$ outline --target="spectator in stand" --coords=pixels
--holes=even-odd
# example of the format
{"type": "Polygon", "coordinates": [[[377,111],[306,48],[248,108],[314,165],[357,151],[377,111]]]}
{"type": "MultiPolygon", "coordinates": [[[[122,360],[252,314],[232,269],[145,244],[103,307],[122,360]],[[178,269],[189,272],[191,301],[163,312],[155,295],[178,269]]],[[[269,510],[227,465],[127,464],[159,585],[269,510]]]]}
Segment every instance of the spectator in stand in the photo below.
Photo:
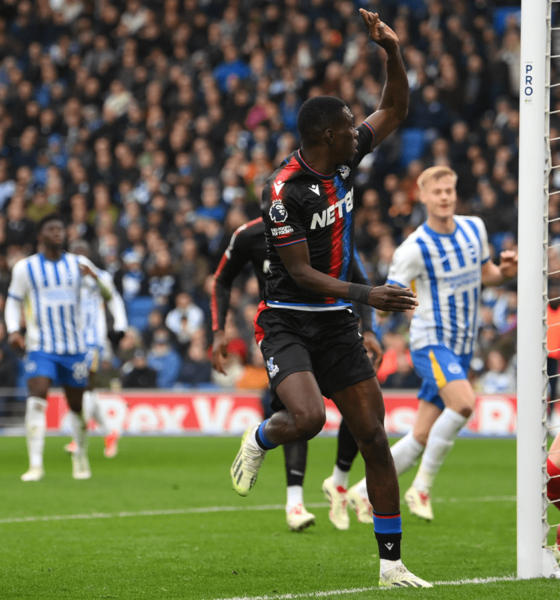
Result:
{"type": "Polygon", "coordinates": [[[12,198],[6,212],[7,219],[6,228],[6,244],[9,246],[18,246],[30,249],[34,243],[35,239],[35,227],[33,222],[25,216],[24,199],[16,193],[12,198]]]}
{"type": "Polygon", "coordinates": [[[404,353],[400,353],[396,355],[396,367],[395,371],[388,375],[384,384],[384,388],[401,389],[419,389],[423,380],[418,376],[410,362],[410,358],[404,353]]]}
{"type": "Polygon", "coordinates": [[[210,384],[211,380],[212,365],[208,356],[208,349],[204,332],[200,330],[194,334],[184,358],[178,378],[178,383],[188,386],[193,387],[199,386],[203,384],[210,384]]]}
{"type": "Polygon", "coordinates": [[[503,354],[498,351],[494,350],[488,353],[486,361],[486,370],[479,380],[478,384],[479,388],[483,394],[500,394],[515,393],[516,387],[515,372],[509,368],[503,354]]]}
{"type": "MultiPolygon", "coordinates": [[[[252,2],[144,2],[140,0],[95,3],[96,11],[88,11],[88,2],[4,1],[5,27],[0,24],[0,252],[9,272],[15,259],[34,250],[32,220],[54,207],[67,217],[69,239],[89,240],[101,264],[115,276],[119,291],[128,299],[151,294],[165,314],[173,307],[176,294],[186,291],[208,315],[207,275],[214,271],[233,231],[244,222],[259,216],[260,192],[270,172],[299,145],[292,129],[297,108],[312,94],[339,93],[352,109],[357,124],[378,105],[385,77],[379,52],[357,30],[348,2],[268,3],[259,13],[252,2]]],[[[494,30],[494,3],[457,0],[449,2],[384,3],[384,17],[400,37],[411,93],[411,106],[405,127],[420,127],[426,148],[409,166],[401,158],[401,131],[389,137],[357,176],[355,190],[356,244],[371,275],[382,282],[393,248],[426,218],[415,196],[416,170],[446,162],[459,174],[459,207],[462,214],[480,213],[492,231],[496,248],[516,242],[519,99],[519,28],[510,20],[503,31],[494,30]]],[[[552,165],[560,166],[560,144],[552,139],[552,165]]],[[[560,191],[559,170],[551,175],[551,192],[560,191]]],[[[240,312],[252,299],[241,289],[238,303],[240,312]]],[[[552,222],[551,238],[560,237],[560,225],[552,222]]],[[[552,127],[560,130],[560,118],[551,114],[552,127]]],[[[551,212],[560,211],[551,195],[551,212]]]]}
{"type": "Polygon", "coordinates": [[[139,296],[147,296],[149,292],[147,277],[141,266],[141,257],[137,252],[133,251],[124,254],[123,259],[123,265],[121,269],[117,271],[114,278],[115,286],[125,302],[125,303],[139,296]]]}
{"type": "Polygon", "coordinates": [[[186,293],[180,293],[176,296],[175,303],[175,308],[168,313],[165,322],[166,327],[173,333],[174,333],[178,343],[180,352],[183,354],[186,348],[193,338],[194,334],[204,328],[204,313],[193,301],[190,295],[186,293]]]}
{"type": "Polygon", "coordinates": [[[155,258],[153,266],[148,270],[148,284],[149,294],[152,298],[155,305],[165,312],[169,309],[177,291],[177,279],[169,250],[163,246],[155,252],[155,258]]]}
{"type": "Polygon", "coordinates": [[[247,390],[256,390],[263,391],[268,389],[268,379],[267,372],[262,355],[253,338],[251,349],[251,358],[249,363],[245,366],[241,375],[237,380],[235,385],[238,389],[247,390]]]}
{"type": "Polygon", "coordinates": [[[179,374],[181,363],[180,355],[171,347],[171,337],[169,332],[165,327],[159,327],[154,333],[151,347],[147,357],[147,362],[148,366],[156,371],[157,375],[157,387],[162,388],[172,388],[176,382],[179,374]]]}
{"type": "Polygon", "coordinates": [[[157,372],[147,365],[146,355],[143,349],[137,349],[134,352],[130,368],[123,377],[122,383],[124,388],[133,388],[148,389],[157,387],[157,372]]]}

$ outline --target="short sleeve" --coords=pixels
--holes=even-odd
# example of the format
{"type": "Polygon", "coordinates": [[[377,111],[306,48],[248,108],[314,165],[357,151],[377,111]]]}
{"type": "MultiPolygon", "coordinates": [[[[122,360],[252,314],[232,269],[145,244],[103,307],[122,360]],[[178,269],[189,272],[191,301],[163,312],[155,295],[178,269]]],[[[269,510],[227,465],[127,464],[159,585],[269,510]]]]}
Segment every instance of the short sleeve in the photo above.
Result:
{"type": "Polygon", "coordinates": [[[402,245],[395,251],[388,275],[387,284],[394,284],[404,288],[410,288],[413,280],[416,279],[421,272],[422,264],[419,248],[416,244],[407,243],[402,245]]]}
{"type": "Polygon", "coordinates": [[[477,225],[480,233],[481,253],[481,264],[485,264],[490,258],[490,253],[488,241],[488,235],[484,223],[481,219],[477,219],[477,225]]]}
{"type": "Polygon", "coordinates": [[[8,292],[8,296],[9,296],[18,301],[23,301],[29,289],[29,283],[26,270],[26,260],[19,260],[12,269],[12,277],[8,292]]]}
{"type": "Polygon", "coordinates": [[[358,133],[358,143],[357,152],[353,162],[355,167],[360,163],[364,156],[372,152],[375,136],[374,131],[368,123],[364,121],[357,129],[358,133]]]}
{"type": "Polygon", "coordinates": [[[302,217],[302,207],[295,194],[295,190],[292,185],[284,191],[280,188],[287,184],[280,182],[272,181],[272,200],[268,213],[268,218],[273,245],[278,248],[284,246],[302,242],[307,240],[304,221],[302,217]]]}

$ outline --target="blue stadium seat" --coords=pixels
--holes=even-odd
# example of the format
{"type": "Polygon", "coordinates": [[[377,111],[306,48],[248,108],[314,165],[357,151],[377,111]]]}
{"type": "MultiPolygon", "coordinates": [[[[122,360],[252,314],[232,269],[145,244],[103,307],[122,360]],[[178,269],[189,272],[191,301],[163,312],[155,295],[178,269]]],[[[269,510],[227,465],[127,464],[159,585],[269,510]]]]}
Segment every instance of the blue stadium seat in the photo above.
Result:
{"type": "Polygon", "coordinates": [[[140,296],[126,302],[126,307],[129,325],[143,331],[148,327],[148,314],[155,308],[155,304],[151,296],[140,296]]]}
{"type": "Polygon", "coordinates": [[[423,129],[417,128],[410,128],[401,130],[401,146],[400,163],[401,167],[406,167],[412,161],[421,158],[424,152],[426,145],[426,137],[423,129]]]}

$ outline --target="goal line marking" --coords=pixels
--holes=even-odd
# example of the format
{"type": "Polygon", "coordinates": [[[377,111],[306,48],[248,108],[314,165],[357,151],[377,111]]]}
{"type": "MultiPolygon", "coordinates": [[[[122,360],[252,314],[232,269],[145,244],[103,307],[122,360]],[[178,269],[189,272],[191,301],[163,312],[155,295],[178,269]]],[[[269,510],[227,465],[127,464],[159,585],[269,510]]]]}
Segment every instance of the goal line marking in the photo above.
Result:
{"type": "MultiPolygon", "coordinates": [[[[272,505],[250,506],[222,506],[159,510],[151,510],[130,512],[126,511],[113,513],[97,513],[66,515],[50,515],[7,518],[0,519],[0,524],[39,522],[75,520],[107,519],[132,517],[178,515],[230,512],[264,511],[285,510],[285,504],[274,504],[272,505]]],[[[468,503],[501,502],[516,502],[516,496],[489,496],[485,497],[436,499],[438,503],[455,503],[464,502],[468,503]]],[[[310,508],[321,508],[328,507],[329,503],[307,503],[306,506],[310,508]]]]}
{"type": "MultiPolygon", "coordinates": [[[[312,592],[300,593],[290,593],[282,595],[244,596],[221,598],[214,600],[295,600],[307,598],[329,598],[335,596],[341,596],[375,591],[384,592],[388,591],[388,588],[382,588],[375,586],[376,587],[355,588],[336,590],[312,592]]],[[[485,584],[497,582],[518,581],[515,576],[505,576],[503,577],[497,577],[479,578],[449,581],[443,581],[433,582],[433,586],[455,586],[473,584],[485,584]]]]}

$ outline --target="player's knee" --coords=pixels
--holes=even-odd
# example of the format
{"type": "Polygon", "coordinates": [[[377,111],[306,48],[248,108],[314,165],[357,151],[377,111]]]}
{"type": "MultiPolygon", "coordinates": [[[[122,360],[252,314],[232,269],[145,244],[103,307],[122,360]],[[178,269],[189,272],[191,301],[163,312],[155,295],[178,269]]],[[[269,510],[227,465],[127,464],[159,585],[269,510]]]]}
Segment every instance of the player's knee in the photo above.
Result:
{"type": "Polygon", "coordinates": [[[324,411],[320,410],[310,410],[299,415],[294,419],[297,432],[297,438],[301,440],[308,440],[314,437],[320,433],[324,426],[326,421],[326,416],[324,411]]]}
{"type": "Polygon", "coordinates": [[[469,404],[465,403],[457,407],[456,412],[457,412],[462,416],[465,418],[469,418],[471,416],[474,407],[469,404]]]}
{"type": "Polygon", "coordinates": [[[413,435],[414,438],[416,442],[425,447],[427,444],[428,439],[429,435],[429,431],[423,431],[417,432],[415,431],[413,435]]]}
{"type": "Polygon", "coordinates": [[[382,422],[375,422],[363,431],[358,441],[362,454],[367,453],[374,453],[375,455],[379,455],[381,450],[388,449],[388,443],[386,433],[384,428],[382,422]]]}
{"type": "Polygon", "coordinates": [[[49,384],[47,382],[37,381],[28,381],[29,396],[36,397],[46,399],[48,392],[49,388],[49,384]]]}

